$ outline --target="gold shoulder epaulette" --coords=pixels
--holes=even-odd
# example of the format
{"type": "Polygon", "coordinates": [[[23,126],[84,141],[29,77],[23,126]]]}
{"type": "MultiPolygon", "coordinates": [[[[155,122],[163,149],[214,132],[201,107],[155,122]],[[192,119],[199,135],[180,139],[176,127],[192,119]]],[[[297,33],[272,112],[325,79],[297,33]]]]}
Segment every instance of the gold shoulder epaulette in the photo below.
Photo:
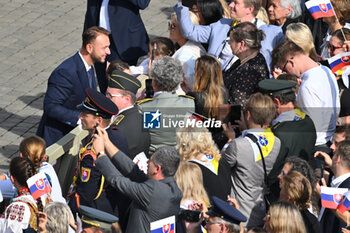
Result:
{"type": "Polygon", "coordinates": [[[110,125],[112,125],[113,127],[113,125],[117,126],[123,119],[125,116],[123,114],[119,114],[113,121],[110,125]]]}
{"type": "Polygon", "coordinates": [[[178,96],[187,98],[192,99],[193,99],[194,101],[195,97],[187,95],[178,95],[178,96]]]}
{"type": "Polygon", "coordinates": [[[139,105],[146,102],[153,100],[153,98],[145,98],[147,99],[140,100],[135,103],[138,105],[139,105]]]}

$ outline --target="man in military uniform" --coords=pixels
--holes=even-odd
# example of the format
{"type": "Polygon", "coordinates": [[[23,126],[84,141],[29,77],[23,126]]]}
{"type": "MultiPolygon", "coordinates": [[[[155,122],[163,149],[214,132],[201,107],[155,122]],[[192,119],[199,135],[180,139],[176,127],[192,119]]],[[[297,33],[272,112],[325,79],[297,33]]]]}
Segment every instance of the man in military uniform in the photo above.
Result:
{"type": "Polygon", "coordinates": [[[127,140],[129,147],[129,152],[128,156],[132,159],[137,155],[143,152],[148,156],[148,152],[150,143],[150,137],[148,129],[143,129],[143,119],[141,114],[138,108],[134,105],[136,101],[136,95],[137,91],[141,86],[140,81],[131,75],[115,69],[111,75],[106,93],[106,97],[110,99],[117,106],[119,110],[118,114],[112,117],[111,125],[118,128],[125,136],[127,140]]]}
{"type": "Polygon", "coordinates": [[[180,62],[170,57],[165,56],[159,58],[154,61],[151,68],[150,75],[152,78],[152,84],[154,92],[154,97],[152,98],[143,100],[138,103],[140,108],[144,113],[144,127],[150,129],[151,142],[150,149],[150,154],[153,154],[158,147],[166,145],[169,146],[176,146],[176,129],[180,126],[180,122],[184,120],[187,113],[195,111],[194,101],[192,97],[181,95],[177,95],[175,91],[183,80],[184,75],[182,66],[181,66],[180,62]]]}
{"type": "Polygon", "coordinates": [[[86,206],[81,205],[79,208],[79,211],[82,216],[81,220],[82,222],[83,233],[111,233],[112,231],[112,224],[118,221],[118,218],[114,216],[103,211],[99,210],[86,206]]]}
{"type": "Polygon", "coordinates": [[[77,109],[81,111],[79,117],[81,121],[83,129],[89,131],[91,139],[80,151],[79,158],[73,182],[76,191],[69,203],[70,207],[74,215],[77,212],[80,205],[85,205],[112,213],[115,211],[107,197],[106,189],[107,185],[102,175],[95,166],[95,161],[98,155],[96,154],[92,144],[94,139],[93,136],[97,126],[105,128],[114,145],[118,146],[123,152],[128,153],[128,148],[126,139],[120,131],[109,126],[111,117],[119,112],[116,105],[102,94],[90,88],[86,89],[86,97],[83,103],[77,106],[77,109]]]}
{"type": "Polygon", "coordinates": [[[316,140],[316,130],[312,119],[295,106],[296,96],[292,88],[297,84],[284,80],[270,79],[260,81],[258,85],[260,89],[274,100],[276,107],[276,118],[273,120],[271,129],[274,134],[281,140],[282,146],[280,153],[277,158],[272,171],[270,172],[269,177],[270,185],[273,193],[279,193],[279,182],[277,177],[281,170],[287,156],[292,155],[297,156],[309,162],[313,166],[315,165],[314,154],[314,147],[316,140]]]}

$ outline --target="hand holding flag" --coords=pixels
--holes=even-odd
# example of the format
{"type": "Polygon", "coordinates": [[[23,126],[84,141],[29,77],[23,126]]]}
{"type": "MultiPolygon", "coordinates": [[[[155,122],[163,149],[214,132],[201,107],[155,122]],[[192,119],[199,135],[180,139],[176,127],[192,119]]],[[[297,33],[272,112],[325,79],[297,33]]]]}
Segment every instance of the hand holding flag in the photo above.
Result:
{"type": "Polygon", "coordinates": [[[51,187],[45,173],[41,172],[39,172],[39,173],[31,177],[27,180],[27,184],[34,200],[38,199],[39,197],[43,195],[51,192],[51,187]]]}
{"type": "Polygon", "coordinates": [[[343,196],[343,199],[339,205],[337,209],[342,213],[346,212],[345,211],[350,209],[350,191],[346,192],[343,196]]]}
{"type": "Polygon", "coordinates": [[[343,198],[343,194],[349,190],[346,188],[334,188],[323,186],[321,186],[321,205],[326,208],[333,209],[337,209],[339,205],[343,198]]]}

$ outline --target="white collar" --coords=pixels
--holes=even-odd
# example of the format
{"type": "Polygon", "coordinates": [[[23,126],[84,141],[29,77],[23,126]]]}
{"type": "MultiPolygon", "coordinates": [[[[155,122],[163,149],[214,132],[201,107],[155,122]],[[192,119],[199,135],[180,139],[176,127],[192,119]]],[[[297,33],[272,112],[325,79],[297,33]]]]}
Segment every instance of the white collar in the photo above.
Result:
{"type": "Polygon", "coordinates": [[[333,180],[331,183],[331,187],[336,187],[337,189],[340,185],[342,183],[348,178],[350,177],[350,173],[345,173],[347,174],[344,174],[334,179],[333,180]]]}
{"type": "Polygon", "coordinates": [[[83,62],[86,70],[88,72],[90,70],[91,66],[88,65],[84,59],[81,53],[80,52],[79,50],[79,55],[83,62]]]}
{"type": "Polygon", "coordinates": [[[117,115],[118,115],[125,111],[134,107],[134,105],[130,105],[130,106],[123,109],[119,111],[117,115]]]}

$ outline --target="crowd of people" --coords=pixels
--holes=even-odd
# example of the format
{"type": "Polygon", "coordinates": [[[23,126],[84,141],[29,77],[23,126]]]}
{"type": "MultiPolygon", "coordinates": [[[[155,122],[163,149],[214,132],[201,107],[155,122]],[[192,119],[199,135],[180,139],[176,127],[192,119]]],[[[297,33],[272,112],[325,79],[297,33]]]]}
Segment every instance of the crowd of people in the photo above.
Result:
{"type": "MultiPolygon", "coordinates": [[[[88,0],[81,49],[57,67],[50,76],[44,102],[44,111],[36,136],[27,137],[19,145],[20,155],[11,160],[9,172],[0,175],[0,188],[3,199],[1,205],[0,232],[63,232],[124,232],[128,233],[156,232],[154,223],[175,215],[175,222],[163,224],[159,232],[214,233],[266,232],[271,233],[323,233],[349,232],[350,212],[321,206],[322,186],[350,189],[350,183],[350,62],[350,9],[348,0],[331,0],[329,4],[316,6],[321,11],[335,11],[315,20],[304,4],[314,0],[231,0],[180,0],[176,5],[168,23],[169,37],[155,37],[150,41],[138,11],[147,8],[150,0],[128,1],[105,0],[101,1],[88,0]],[[65,168],[59,158],[53,166],[47,162],[46,147],[57,142],[77,126],[89,132],[78,154],[72,184],[68,193],[63,193],[55,171],[65,168]],[[51,189],[37,197],[32,189],[31,180],[42,173],[51,189]]],[[[35,183],[38,190],[41,184],[35,183]]]]}

